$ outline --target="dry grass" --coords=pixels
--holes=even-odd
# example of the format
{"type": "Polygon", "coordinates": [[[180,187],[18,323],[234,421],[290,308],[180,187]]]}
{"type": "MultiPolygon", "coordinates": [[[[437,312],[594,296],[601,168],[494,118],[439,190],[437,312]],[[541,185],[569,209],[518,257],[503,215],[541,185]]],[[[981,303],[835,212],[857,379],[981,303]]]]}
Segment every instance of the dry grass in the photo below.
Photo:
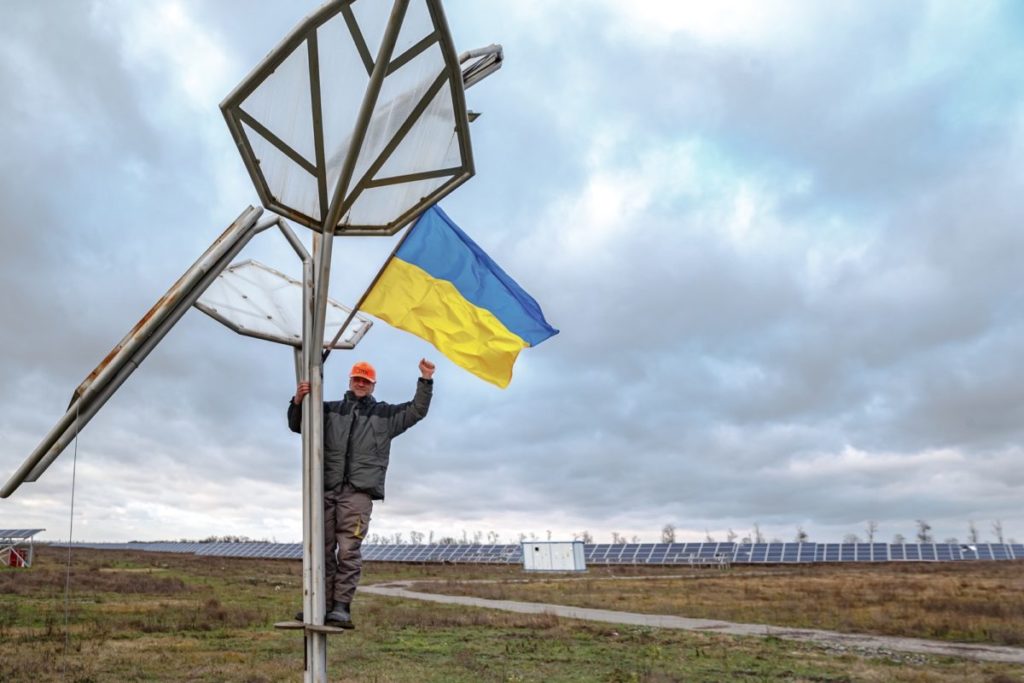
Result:
{"type": "MultiPolygon", "coordinates": [[[[0,681],[192,681],[266,683],[301,679],[303,648],[300,634],[271,629],[272,622],[288,617],[300,605],[300,563],[292,561],[199,558],[194,556],[76,550],[71,587],[68,638],[65,642],[63,553],[42,547],[32,570],[0,570],[0,681]]],[[[1024,667],[896,654],[870,657],[837,648],[830,649],[778,640],[585,623],[546,615],[526,615],[364,595],[355,604],[356,631],[329,638],[329,673],[332,681],[475,683],[482,681],[666,682],[692,681],[1005,683],[1024,679],[1024,667]]],[[[491,589],[512,590],[514,578],[573,587],[560,589],[570,595],[583,585],[525,575],[515,567],[367,564],[364,582],[404,579],[441,581],[498,580],[491,589]]],[[[606,600],[619,601],[604,585],[621,586],[629,602],[659,605],[658,598],[640,595],[667,590],[700,592],[712,582],[740,580],[740,575],[640,580],[651,571],[626,568],[618,571],[594,570],[583,579],[606,600]],[[598,577],[618,577],[617,581],[598,581],[598,577]]],[[[778,575],[745,579],[763,586],[778,575]]]]}
{"type": "Polygon", "coordinates": [[[444,582],[417,586],[417,590],[500,599],[518,600],[752,623],[1009,645],[1024,645],[1024,563],[1014,562],[973,563],[737,568],[727,572],[679,570],[664,579],[666,568],[598,568],[578,577],[536,577],[528,582],[513,580],[479,583],[444,582]]]}

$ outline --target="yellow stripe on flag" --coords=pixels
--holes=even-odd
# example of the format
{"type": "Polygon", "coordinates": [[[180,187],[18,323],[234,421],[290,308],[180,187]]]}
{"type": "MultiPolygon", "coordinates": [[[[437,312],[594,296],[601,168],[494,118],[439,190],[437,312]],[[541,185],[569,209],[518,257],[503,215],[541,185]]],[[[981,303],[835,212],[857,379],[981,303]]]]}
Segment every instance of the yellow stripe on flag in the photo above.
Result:
{"type": "Polygon", "coordinates": [[[466,300],[450,281],[435,278],[419,267],[395,258],[388,265],[361,307],[366,312],[428,341],[453,362],[481,378],[503,388],[510,383],[513,365],[519,353],[528,344],[509,330],[489,311],[476,306],[466,300]]]}

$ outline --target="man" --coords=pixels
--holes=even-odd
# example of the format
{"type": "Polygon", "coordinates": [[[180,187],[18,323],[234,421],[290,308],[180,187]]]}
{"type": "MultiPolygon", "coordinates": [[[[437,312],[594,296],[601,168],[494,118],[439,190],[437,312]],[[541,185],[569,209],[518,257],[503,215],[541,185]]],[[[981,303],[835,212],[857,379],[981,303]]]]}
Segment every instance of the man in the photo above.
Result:
{"type": "MultiPolygon", "coordinates": [[[[426,416],[430,404],[435,365],[423,358],[419,363],[420,376],[413,401],[400,404],[390,404],[373,399],[376,380],[376,371],[368,362],[358,362],[351,368],[349,389],[341,401],[324,402],[324,425],[323,430],[324,470],[325,579],[327,613],[324,622],[345,628],[354,628],[351,616],[351,604],[361,573],[361,544],[366,535],[374,500],[382,500],[391,441],[426,416]]],[[[288,408],[288,423],[292,432],[301,433],[303,399],[310,391],[309,382],[300,382],[288,408]]],[[[295,618],[303,620],[300,612],[295,618]]]]}

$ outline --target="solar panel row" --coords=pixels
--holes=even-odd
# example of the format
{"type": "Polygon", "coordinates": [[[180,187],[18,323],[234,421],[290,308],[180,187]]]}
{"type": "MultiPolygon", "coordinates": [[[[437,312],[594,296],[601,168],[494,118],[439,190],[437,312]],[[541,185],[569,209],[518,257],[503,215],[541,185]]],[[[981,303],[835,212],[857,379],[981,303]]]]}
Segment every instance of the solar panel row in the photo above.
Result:
{"type": "Polygon", "coordinates": [[[522,562],[521,546],[515,545],[379,545],[377,546],[364,546],[363,553],[364,559],[378,561],[421,562],[486,563],[505,564],[522,562]]]}
{"type": "Polygon", "coordinates": [[[28,539],[45,529],[0,529],[0,539],[19,540],[28,539]]]}
{"type": "MultiPolygon", "coordinates": [[[[852,543],[760,543],[750,544],[697,542],[665,544],[592,544],[583,546],[587,564],[630,564],[671,565],[688,564],[693,560],[708,560],[722,557],[734,564],[769,564],[847,562],[938,561],[999,560],[1024,559],[1024,544],[952,544],[940,543],[918,544],[852,543]]],[[[365,545],[362,551],[367,561],[445,563],[522,564],[521,545],[365,545]]],[[[219,542],[212,543],[158,542],[154,543],[75,543],[76,547],[160,552],[193,553],[203,556],[273,559],[302,559],[302,544],[254,542],[238,543],[219,542]]]]}

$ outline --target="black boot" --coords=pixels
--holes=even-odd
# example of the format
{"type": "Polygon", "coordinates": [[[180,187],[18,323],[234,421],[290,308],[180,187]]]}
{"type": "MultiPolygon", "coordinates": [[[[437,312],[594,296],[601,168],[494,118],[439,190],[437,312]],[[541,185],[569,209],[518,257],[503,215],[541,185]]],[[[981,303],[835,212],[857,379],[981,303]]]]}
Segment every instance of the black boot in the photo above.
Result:
{"type": "MultiPolygon", "coordinates": [[[[300,622],[304,622],[304,611],[300,611],[294,614],[294,620],[300,622]]],[[[325,608],[325,612],[329,611],[326,606],[325,608]]]]}
{"type": "Polygon", "coordinates": [[[347,629],[351,629],[355,628],[351,618],[350,607],[349,603],[335,602],[332,610],[325,615],[325,623],[331,626],[335,626],[347,629]]]}

